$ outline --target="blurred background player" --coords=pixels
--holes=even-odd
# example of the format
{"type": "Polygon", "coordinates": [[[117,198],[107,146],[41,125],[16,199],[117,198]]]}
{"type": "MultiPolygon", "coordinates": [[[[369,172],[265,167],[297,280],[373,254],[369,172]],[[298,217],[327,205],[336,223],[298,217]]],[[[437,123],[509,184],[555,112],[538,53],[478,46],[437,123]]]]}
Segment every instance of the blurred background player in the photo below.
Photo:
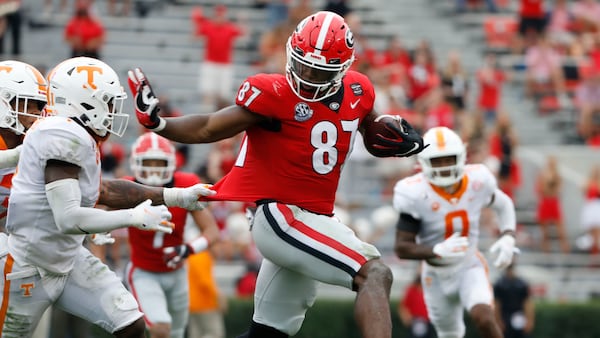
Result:
{"type": "Polygon", "coordinates": [[[35,67],[23,62],[12,60],[0,61],[0,178],[0,232],[4,231],[12,178],[14,174],[24,134],[41,114],[46,104],[47,83],[43,75],[35,67]]]}
{"type": "Polygon", "coordinates": [[[424,299],[423,290],[421,279],[420,269],[417,270],[414,280],[405,288],[403,297],[399,300],[397,309],[399,318],[405,327],[409,330],[410,338],[434,338],[436,337],[434,329],[429,319],[424,299]]]}
{"type": "Polygon", "coordinates": [[[533,330],[535,322],[535,305],[530,290],[529,283],[518,275],[515,270],[515,263],[513,261],[498,280],[493,284],[495,299],[495,310],[504,334],[504,338],[524,338],[529,337],[533,330]]]}
{"type": "Polygon", "coordinates": [[[514,231],[516,226],[514,205],[511,199],[497,187],[495,178],[486,166],[478,164],[466,165],[466,147],[456,133],[446,127],[436,127],[425,132],[424,142],[430,146],[416,156],[423,172],[398,181],[394,189],[393,204],[400,214],[396,234],[395,253],[402,259],[425,259],[421,276],[428,313],[439,338],[459,338],[464,336],[463,308],[467,310],[481,337],[488,338],[501,338],[502,334],[493,310],[493,295],[487,273],[487,263],[477,248],[479,236],[479,221],[482,208],[491,207],[498,213],[501,235],[489,250],[496,255],[494,265],[498,268],[505,268],[511,263],[515,247],[514,231]]]}
{"type": "MultiPolygon", "coordinates": [[[[215,185],[216,199],[256,202],[258,206],[253,216],[252,233],[255,244],[264,258],[258,276],[255,294],[254,313],[250,328],[242,337],[287,337],[300,331],[306,312],[315,300],[319,281],[356,291],[355,318],[363,338],[391,337],[392,330],[389,294],[393,277],[390,270],[381,260],[379,251],[372,245],[362,241],[346,226],[333,217],[334,202],[343,163],[351,151],[356,133],[374,125],[379,115],[373,110],[374,86],[364,74],[348,70],[354,60],[354,41],[352,33],[344,19],[335,13],[322,11],[309,16],[300,22],[287,43],[287,74],[260,74],[246,78],[238,90],[236,104],[210,114],[196,114],[175,118],[160,118],[156,109],[158,101],[140,68],[128,72],[139,123],[174,141],[185,143],[210,143],[246,131],[237,160],[231,171],[215,185]]],[[[388,138],[372,137],[390,152],[388,156],[408,157],[423,150],[423,140],[405,120],[387,118],[388,125],[393,131],[388,138]]]]}
{"type": "MultiPolygon", "coordinates": [[[[190,211],[177,207],[169,207],[175,227],[172,233],[142,231],[134,226],[127,229],[131,255],[126,275],[129,288],[137,299],[147,325],[151,338],[183,338],[188,319],[188,276],[184,264],[186,257],[204,251],[217,240],[219,231],[213,216],[208,209],[190,211]],[[184,239],[184,230],[188,213],[192,216],[194,225],[200,227],[201,235],[186,243],[184,239]]],[[[130,167],[134,177],[123,177],[148,186],[165,187],[189,187],[201,182],[195,174],[176,170],[175,146],[167,139],[154,133],[145,133],[136,139],[131,149],[130,167]]]]}
{"type": "Polygon", "coordinates": [[[184,206],[189,209],[199,209],[198,195],[212,193],[203,186],[195,186],[187,189],[146,187],[126,180],[102,180],[98,143],[113,134],[120,136],[127,126],[128,116],[121,113],[122,102],[126,97],[117,75],[111,67],[101,61],[90,58],[73,58],[64,61],[55,67],[48,77],[48,97],[53,98],[47,108],[55,115],[40,120],[28,131],[18,163],[19,171],[13,178],[7,220],[8,236],[0,232],[0,266],[4,276],[0,280],[0,287],[6,291],[1,295],[0,329],[3,337],[30,337],[45,310],[52,305],[100,326],[117,337],[144,337],[145,326],[136,301],[113,272],[82,245],[86,234],[106,232],[118,228],[132,225],[150,231],[172,232],[171,213],[164,204],[184,206]],[[97,202],[119,210],[107,211],[94,208],[97,202]],[[160,205],[151,206],[152,201],[160,205]]]}

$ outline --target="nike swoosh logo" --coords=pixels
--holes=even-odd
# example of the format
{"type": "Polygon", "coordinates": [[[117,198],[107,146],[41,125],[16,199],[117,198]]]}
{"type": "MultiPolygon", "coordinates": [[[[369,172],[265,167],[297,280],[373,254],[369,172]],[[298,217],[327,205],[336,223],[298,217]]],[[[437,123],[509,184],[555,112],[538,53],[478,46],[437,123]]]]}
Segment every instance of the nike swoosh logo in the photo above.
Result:
{"type": "Polygon", "coordinates": [[[419,148],[419,144],[416,142],[414,142],[414,147],[410,150],[401,154],[397,154],[397,156],[401,156],[407,154],[408,154],[418,149],[419,148]]]}
{"type": "Polygon", "coordinates": [[[359,103],[361,99],[356,100],[355,102],[351,102],[350,105],[351,109],[355,109],[358,104],[359,103]]]}

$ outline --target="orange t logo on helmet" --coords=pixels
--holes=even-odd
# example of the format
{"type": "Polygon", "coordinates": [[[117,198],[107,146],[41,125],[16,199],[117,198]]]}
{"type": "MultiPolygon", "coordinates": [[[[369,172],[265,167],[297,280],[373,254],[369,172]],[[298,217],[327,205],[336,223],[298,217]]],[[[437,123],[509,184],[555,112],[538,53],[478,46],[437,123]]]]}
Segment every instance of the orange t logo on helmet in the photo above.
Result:
{"type": "MultiPolygon", "coordinates": [[[[102,74],[102,68],[94,66],[85,65],[83,66],[78,66],[76,69],[78,73],[85,71],[87,72],[87,84],[93,89],[97,89],[97,87],[94,83],[94,72],[99,72],[97,73],[102,74]]],[[[84,86],[85,88],[85,83],[84,86]]]]}

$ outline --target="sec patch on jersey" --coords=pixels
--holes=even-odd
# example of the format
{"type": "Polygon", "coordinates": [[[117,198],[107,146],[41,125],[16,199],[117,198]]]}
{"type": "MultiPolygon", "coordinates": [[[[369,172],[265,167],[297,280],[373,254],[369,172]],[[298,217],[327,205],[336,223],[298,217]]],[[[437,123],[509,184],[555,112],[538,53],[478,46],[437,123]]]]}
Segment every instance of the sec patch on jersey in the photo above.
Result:
{"type": "Polygon", "coordinates": [[[402,132],[404,129],[401,123],[402,119],[400,116],[388,115],[381,115],[377,117],[378,118],[365,120],[363,123],[365,130],[363,136],[364,144],[369,153],[377,157],[388,157],[399,156],[397,143],[402,142],[405,134],[402,132]]]}

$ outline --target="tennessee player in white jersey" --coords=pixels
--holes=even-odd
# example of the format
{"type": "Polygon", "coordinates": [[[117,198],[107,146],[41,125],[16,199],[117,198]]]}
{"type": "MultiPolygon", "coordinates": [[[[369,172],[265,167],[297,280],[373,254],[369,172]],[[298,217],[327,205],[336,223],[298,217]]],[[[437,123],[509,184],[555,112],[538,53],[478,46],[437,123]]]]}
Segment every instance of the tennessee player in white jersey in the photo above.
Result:
{"type": "Polygon", "coordinates": [[[18,157],[25,132],[41,114],[46,104],[47,82],[39,70],[29,64],[13,60],[0,61],[0,233],[4,228],[9,196],[12,183],[12,179],[18,159],[18,157]]]}
{"type": "MultiPolygon", "coordinates": [[[[378,113],[373,110],[374,88],[366,75],[349,70],[354,58],[354,42],[352,33],[343,18],[332,12],[322,11],[310,15],[300,22],[288,40],[286,74],[258,74],[248,77],[239,88],[235,104],[210,114],[194,114],[172,118],[159,118],[155,108],[158,101],[141,70],[137,69],[129,73],[129,83],[133,94],[138,121],[146,127],[171,140],[186,143],[204,143],[213,142],[245,132],[239,155],[234,166],[226,176],[215,184],[216,199],[257,203],[251,230],[253,240],[263,256],[254,297],[254,312],[249,331],[240,336],[248,338],[282,338],[294,335],[300,330],[306,312],[315,301],[318,281],[357,291],[355,306],[356,321],[363,338],[383,338],[392,336],[389,294],[393,276],[374,246],[361,240],[345,225],[332,216],[336,192],[344,162],[352,150],[356,133],[373,133],[372,124],[380,120],[378,113]]],[[[376,143],[389,151],[386,156],[410,156],[423,150],[423,139],[406,121],[399,119],[384,124],[390,131],[389,137],[373,135],[370,145],[376,143]]]]}
{"type": "Polygon", "coordinates": [[[122,103],[126,96],[113,69],[100,60],[82,57],[69,59],[56,66],[48,77],[48,110],[57,115],[39,119],[26,134],[13,183],[8,209],[7,226],[8,236],[0,234],[0,269],[3,273],[0,283],[0,289],[5,290],[0,296],[0,336],[5,338],[30,337],[45,310],[52,305],[98,325],[118,337],[144,337],[145,326],[136,301],[113,272],[82,245],[85,234],[105,232],[132,225],[144,230],[172,232],[171,215],[165,205],[176,205],[192,209],[200,208],[198,201],[200,194],[212,194],[204,185],[185,189],[148,187],[125,180],[101,180],[100,157],[98,143],[114,134],[120,136],[126,127],[128,116],[121,113],[122,103]],[[118,210],[106,211],[94,207],[98,202],[118,210]]]}
{"type": "Polygon", "coordinates": [[[497,187],[495,177],[485,166],[478,164],[466,165],[466,149],[460,137],[447,127],[435,127],[425,133],[424,142],[430,145],[417,156],[422,172],[399,181],[394,188],[393,205],[400,214],[396,232],[395,252],[401,259],[417,259],[424,260],[421,278],[428,312],[439,338],[461,338],[466,333],[462,314],[465,308],[483,338],[502,338],[502,333],[492,310],[493,292],[488,277],[486,260],[478,250],[479,222],[482,208],[491,207],[497,212],[501,234],[500,238],[492,245],[490,251],[497,256],[494,261],[495,267],[504,268],[511,263],[515,247],[514,231],[516,225],[513,201],[497,187]]]}

